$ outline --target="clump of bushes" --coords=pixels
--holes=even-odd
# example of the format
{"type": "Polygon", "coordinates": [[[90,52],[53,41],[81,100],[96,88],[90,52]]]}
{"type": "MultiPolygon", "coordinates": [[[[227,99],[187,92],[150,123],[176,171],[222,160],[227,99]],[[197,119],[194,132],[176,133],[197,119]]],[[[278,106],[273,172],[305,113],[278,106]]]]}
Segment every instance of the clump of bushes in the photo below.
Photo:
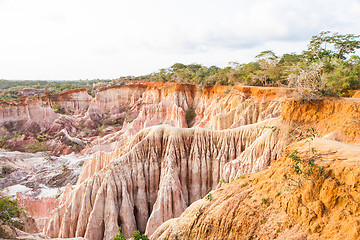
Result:
{"type": "Polygon", "coordinates": [[[62,114],[66,114],[66,112],[64,108],[60,105],[58,104],[54,104],[52,107],[53,111],[56,113],[62,114]]]}
{"type": "Polygon", "coordinates": [[[141,235],[139,231],[135,231],[133,235],[133,239],[136,240],[148,240],[150,239],[146,236],[148,235],[142,234],[141,235]]]}
{"type": "Polygon", "coordinates": [[[49,139],[49,135],[47,133],[45,134],[41,134],[36,137],[36,139],[40,142],[47,141],[45,140],[49,139]]]}
{"type": "Polygon", "coordinates": [[[5,145],[6,141],[7,141],[6,136],[2,136],[1,138],[0,136],[0,147],[3,147],[5,145]]]}
{"type": "Polygon", "coordinates": [[[29,143],[28,150],[28,151],[33,153],[38,152],[42,152],[47,151],[47,147],[44,143],[40,142],[37,141],[37,142],[30,144],[29,143]]]}
{"type": "Polygon", "coordinates": [[[13,169],[11,166],[6,165],[2,166],[1,170],[3,171],[1,171],[2,175],[5,175],[11,173],[13,169]]]}
{"type": "Polygon", "coordinates": [[[186,110],[186,115],[185,115],[187,123],[189,124],[194,118],[196,116],[195,111],[195,110],[192,105],[190,108],[186,110]]]}
{"type": "MultiPolygon", "coordinates": [[[[149,240],[148,236],[144,234],[141,234],[140,231],[135,231],[133,234],[133,240],[149,240]]],[[[126,240],[126,239],[122,232],[121,233],[122,229],[123,228],[119,227],[118,232],[118,233],[114,239],[112,240],[126,240]]]]}
{"type": "Polygon", "coordinates": [[[118,233],[114,238],[113,240],[126,240],[126,239],[122,232],[121,233],[122,229],[120,226],[118,229],[118,233]]]}
{"type": "Polygon", "coordinates": [[[205,196],[205,199],[210,201],[214,198],[212,198],[212,194],[210,193],[209,193],[205,196]]]}
{"type": "Polygon", "coordinates": [[[4,198],[0,198],[0,219],[3,225],[4,224],[12,224],[16,223],[11,219],[19,217],[21,210],[17,205],[17,201],[15,200],[11,200],[11,198],[9,197],[2,197],[4,198]]]}
{"type": "Polygon", "coordinates": [[[269,204],[269,199],[267,198],[262,198],[262,203],[268,207],[269,207],[270,203],[269,204]]]}

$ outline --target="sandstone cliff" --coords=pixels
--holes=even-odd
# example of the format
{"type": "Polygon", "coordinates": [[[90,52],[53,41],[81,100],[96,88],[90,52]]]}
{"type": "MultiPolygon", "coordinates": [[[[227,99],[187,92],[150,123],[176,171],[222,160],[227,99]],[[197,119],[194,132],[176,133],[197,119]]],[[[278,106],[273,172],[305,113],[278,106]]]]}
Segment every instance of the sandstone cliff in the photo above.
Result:
{"type": "MultiPolygon", "coordinates": [[[[304,102],[288,99],[294,90],[281,88],[231,87],[219,86],[201,90],[192,85],[168,83],[132,83],[119,87],[100,90],[93,99],[83,91],[73,91],[74,98],[78,99],[77,103],[72,103],[70,98],[63,96],[53,97],[47,101],[61,101],[63,107],[70,115],[51,114],[53,121],[48,123],[43,119],[30,120],[43,127],[43,133],[54,134],[54,138],[46,141],[52,146],[56,146],[58,152],[64,152],[64,146],[82,146],[82,154],[103,150],[86,160],[76,185],[67,187],[59,202],[60,206],[51,213],[43,230],[50,237],[84,237],[90,239],[113,239],[120,225],[126,236],[131,236],[136,229],[158,238],[169,239],[234,238],[240,234],[257,238],[286,238],[297,235],[301,237],[308,235],[305,220],[290,211],[300,210],[302,205],[295,205],[287,210],[283,206],[291,197],[303,193],[293,191],[281,202],[267,206],[261,198],[262,193],[272,204],[273,198],[285,185],[277,177],[290,164],[285,158],[273,164],[279,171],[273,169],[263,171],[275,160],[280,158],[288,144],[297,138],[293,135],[304,133],[308,127],[315,127],[328,143],[334,140],[352,143],[359,143],[357,118],[360,118],[357,99],[333,99],[304,102]],[[245,174],[252,174],[260,171],[264,172],[251,178],[254,184],[264,178],[264,183],[254,186],[242,179],[245,174]],[[196,201],[222,185],[219,181],[227,183],[240,179],[217,190],[204,200],[196,201]],[[195,116],[191,120],[185,116],[193,109],[195,116]],[[240,226],[251,225],[250,230],[240,226]],[[251,212],[246,206],[251,206],[251,212]],[[60,140],[62,145],[57,145],[60,140]]],[[[35,99],[17,103],[5,103],[13,109],[33,103],[39,105],[38,109],[52,111],[46,103],[35,99]]],[[[319,207],[316,192],[308,208],[319,207]]]]}
{"type": "MultiPolygon", "coordinates": [[[[215,188],[224,174],[224,166],[231,161],[238,162],[228,168],[227,177],[234,176],[238,173],[247,173],[256,172],[267,167],[270,162],[280,156],[283,139],[278,132],[274,132],[265,126],[276,124],[272,119],[258,124],[237,128],[232,130],[212,131],[198,128],[186,129],[175,128],[168,126],[153,127],[142,131],[135,135],[132,144],[131,150],[125,154],[116,157],[105,168],[86,180],[81,180],[69,197],[66,203],[59,208],[52,216],[45,231],[47,235],[54,237],[68,237],[83,236],[90,239],[111,239],[115,234],[120,225],[128,237],[136,230],[145,231],[150,234],[163,222],[171,218],[179,216],[190,203],[206,195],[210,190],[215,188]]],[[[93,160],[94,164],[103,159],[99,153],[93,160]]]]}
{"type": "Polygon", "coordinates": [[[360,149],[358,145],[348,144],[326,139],[315,139],[310,145],[318,150],[316,164],[325,170],[315,178],[307,179],[294,173],[292,166],[294,162],[287,156],[295,149],[306,154],[308,147],[308,142],[303,141],[290,146],[280,160],[272,162],[271,167],[256,174],[245,176],[216,190],[211,192],[211,199],[202,199],[195,202],[178,218],[172,219],[161,225],[152,236],[152,239],[285,239],[358,239],[360,235],[358,218],[359,212],[359,197],[358,190],[360,186],[358,182],[360,159],[358,153],[360,149]]]}

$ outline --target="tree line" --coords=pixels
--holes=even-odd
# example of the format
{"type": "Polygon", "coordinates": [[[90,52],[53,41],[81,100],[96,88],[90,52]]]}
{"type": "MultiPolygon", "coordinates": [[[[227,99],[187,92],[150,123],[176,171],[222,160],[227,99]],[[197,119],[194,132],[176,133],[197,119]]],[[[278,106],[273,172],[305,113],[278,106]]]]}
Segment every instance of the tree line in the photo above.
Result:
{"type": "Polygon", "coordinates": [[[360,57],[354,53],[360,48],[359,35],[332,33],[329,31],[324,31],[311,38],[306,50],[299,54],[295,53],[289,53],[279,56],[271,50],[263,51],[256,56],[254,61],[247,63],[240,64],[236,62],[230,62],[228,67],[221,68],[214,66],[207,67],[200,64],[189,64],[175,63],[171,67],[162,69],[149,75],[131,78],[137,80],[158,81],[196,84],[203,87],[215,85],[233,85],[237,83],[254,86],[283,86],[304,88],[310,91],[325,95],[348,95],[353,90],[360,89],[360,57]]]}

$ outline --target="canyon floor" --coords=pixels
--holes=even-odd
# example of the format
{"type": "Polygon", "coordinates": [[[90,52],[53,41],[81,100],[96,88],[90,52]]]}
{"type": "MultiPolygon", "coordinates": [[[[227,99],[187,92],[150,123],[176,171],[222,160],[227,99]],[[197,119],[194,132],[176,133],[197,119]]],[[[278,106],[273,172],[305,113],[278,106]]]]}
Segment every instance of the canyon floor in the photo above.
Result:
{"type": "Polygon", "coordinates": [[[358,180],[360,173],[360,98],[319,98],[305,102],[296,89],[236,86],[216,86],[203,89],[187,84],[143,82],[129,82],[122,86],[99,89],[94,98],[84,89],[78,89],[55,95],[21,99],[10,102],[0,101],[0,160],[2,170],[0,181],[1,197],[13,196],[24,210],[17,222],[22,223],[17,227],[1,225],[1,237],[11,239],[33,239],[64,238],[97,240],[114,238],[120,226],[125,237],[131,238],[136,229],[153,239],[358,239],[360,235],[360,185],[358,180]]]}

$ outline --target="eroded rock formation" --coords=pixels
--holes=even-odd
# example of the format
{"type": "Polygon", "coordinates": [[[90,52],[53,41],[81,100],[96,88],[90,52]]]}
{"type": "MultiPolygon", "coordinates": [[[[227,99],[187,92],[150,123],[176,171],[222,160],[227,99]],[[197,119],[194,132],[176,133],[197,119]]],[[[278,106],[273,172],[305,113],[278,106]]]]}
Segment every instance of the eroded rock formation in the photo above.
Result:
{"type": "Polygon", "coordinates": [[[323,168],[323,173],[314,172],[317,177],[310,176],[311,180],[295,174],[292,167],[295,163],[287,156],[295,149],[302,153],[301,157],[305,157],[308,149],[308,141],[292,144],[280,160],[272,162],[271,167],[256,174],[246,176],[211,192],[212,200],[201,199],[193,203],[179,218],[171,219],[160,226],[152,236],[152,239],[242,239],[246,238],[259,239],[358,239],[360,235],[358,219],[359,211],[359,200],[358,190],[360,186],[358,182],[360,159],[358,153],[360,149],[358,145],[348,144],[322,138],[318,138],[310,143],[317,151],[316,165],[323,168]]]}
{"type": "Polygon", "coordinates": [[[61,94],[47,95],[30,99],[24,98],[10,102],[1,102],[0,111],[0,136],[6,135],[9,140],[6,144],[15,150],[27,151],[31,144],[36,144],[39,135],[47,135],[41,140],[47,145],[48,149],[59,155],[82,151],[86,153],[101,151],[113,151],[124,137],[132,135],[147,127],[163,124],[184,128],[194,126],[218,130],[237,127],[258,122],[279,115],[284,96],[293,90],[272,88],[264,89],[237,86],[231,87],[218,87],[202,90],[193,85],[168,83],[135,83],[127,83],[123,86],[99,90],[94,99],[88,95],[85,89],[72,90],[61,94]],[[58,133],[65,130],[72,137],[76,137],[83,142],[92,143],[86,146],[62,141],[58,133]],[[186,120],[186,115],[189,108],[194,109],[195,118],[186,120]],[[16,133],[22,133],[21,137],[16,140],[12,139],[16,133]]]}
{"type": "Polygon", "coordinates": [[[53,237],[68,237],[83,236],[90,239],[112,239],[120,225],[125,235],[130,236],[136,229],[151,234],[163,222],[171,218],[179,216],[189,204],[204,196],[212,189],[216,188],[222,176],[229,178],[237,174],[250,173],[265,169],[271,161],[281,155],[282,147],[285,141],[279,131],[274,131],[266,126],[277,124],[276,120],[270,119],[260,123],[229,130],[215,131],[199,128],[183,129],[166,126],[151,127],[140,132],[133,137],[131,150],[124,155],[114,156],[112,161],[103,169],[97,172],[101,167],[97,163],[104,161],[106,166],[107,159],[99,154],[93,159],[95,175],[85,180],[81,180],[64,204],[54,212],[44,233],[53,237]],[[233,161],[237,162],[225,168],[226,164],[233,161]]]}
{"type": "MultiPolygon", "coordinates": [[[[73,104],[67,95],[49,98],[50,103],[61,102],[68,115],[50,113],[52,122],[32,118],[23,120],[38,124],[44,133],[57,133],[46,142],[55,147],[59,142],[72,148],[80,146],[83,154],[102,150],[85,161],[82,171],[75,186],[68,185],[64,193],[58,201],[59,207],[52,212],[42,230],[50,237],[84,237],[88,239],[113,239],[120,225],[128,238],[136,229],[162,239],[174,238],[189,239],[208,237],[221,239],[225,237],[256,233],[259,239],[265,236],[282,237],[265,229],[288,229],[283,238],[304,234],[304,226],[291,214],[278,208],[264,208],[261,198],[251,212],[246,208],[251,202],[250,198],[256,190],[241,185],[231,188],[226,186],[210,194],[217,201],[198,200],[221,185],[219,181],[228,183],[244,175],[264,171],[274,160],[279,159],[287,145],[295,139],[293,132],[299,134],[312,125],[328,140],[338,140],[355,143],[359,142],[357,120],[359,118],[357,100],[319,100],[310,103],[284,99],[292,94],[294,90],[281,88],[229,87],[219,86],[202,90],[190,85],[167,83],[133,83],[119,87],[100,90],[93,99],[84,90],[71,92],[77,100],[73,104]],[[240,227],[249,223],[253,228],[245,233],[240,227]],[[208,210],[215,212],[216,219],[210,217],[208,210]],[[264,213],[261,218],[255,220],[258,211],[264,213]],[[187,117],[189,111],[194,111],[194,118],[187,117]],[[255,216],[248,218],[239,218],[238,215],[255,216]],[[213,226],[214,230],[207,230],[206,224],[213,226]],[[266,220],[266,228],[259,225],[266,220]],[[231,225],[238,226],[237,230],[229,227],[231,225]],[[211,235],[220,231],[219,236],[211,235]]],[[[12,109],[37,104],[39,111],[53,111],[46,103],[35,99],[6,104],[12,109]]],[[[266,170],[265,174],[279,174],[274,170],[266,170]]],[[[68,151],[59,145],[58,152],[68,151]]],[[[268,189],[265,182],[258,188],[268,189]]],[[[6,110],[3,114],[7,113],[14,114],[14,110],[6,110]]]]}

